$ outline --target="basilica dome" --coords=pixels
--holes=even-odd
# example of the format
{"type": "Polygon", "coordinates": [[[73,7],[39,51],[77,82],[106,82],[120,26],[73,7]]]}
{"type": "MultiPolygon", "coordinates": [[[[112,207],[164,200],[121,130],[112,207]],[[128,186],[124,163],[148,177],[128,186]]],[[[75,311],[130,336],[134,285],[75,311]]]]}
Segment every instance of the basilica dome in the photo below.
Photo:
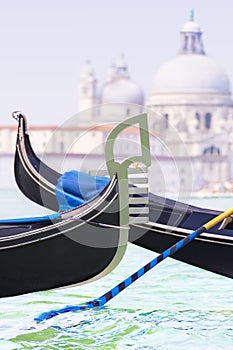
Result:
{"type": "Polygon", "coordinates": [[[142,105],[144,104],[144,95],[142,90],[130,77],[128,72],[128,68],[125,61],[123,55],[114,66],[113,65],[107,75],[106,81],[103,87],[102,94],[101,102],[106,104],[107,103],[126,103],[142,105]]]}
{"type": "Polygon", "coordinates": [[[179,54],[173,59],[162,65],[156,74],[152,89],[154,93],[206,93],[211,93],[230,94],[230,82],[228,77],[222,68],[213,60],[205,55],[187,54],[179,54]]]}
{"type": "Polygon", "coordinates": [[[205,54],[204,46],[202,40],[202,33],[200,27],[194,20],[193,16],[191,16],[190,20],[185,23],[181,31],[181,45],[177,56],[164,64],[159,68],[156,74],[152,88],[152,94],[169,93],[183,94],[188,93],[200,93],[231,94],[231,88],[229,78],[222,68],[212,59],[205,54]]]}
{"type": "Polygon", "coordinates": [[[103,89],[102,98],[102,103],[131,103],[136,104],[143,105],[144,101],[143,93],[136,83],[128,79],[126,79],[118,78],[106,84],[105,85],[103,89]]]}

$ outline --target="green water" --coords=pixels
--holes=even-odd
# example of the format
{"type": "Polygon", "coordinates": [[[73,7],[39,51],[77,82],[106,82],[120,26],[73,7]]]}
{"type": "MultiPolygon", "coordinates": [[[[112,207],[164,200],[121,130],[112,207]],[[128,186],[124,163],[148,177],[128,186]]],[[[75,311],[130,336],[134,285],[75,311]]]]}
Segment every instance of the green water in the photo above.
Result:
{"type": "MultiPolygon", "coordinates": [[[[103,308],[61,315],[41,324],[34,322],[34,317],[42,312],[70,305],[83,303],[101,295],[154,257],[156,254],[133,245],[129,245],[127,252],[122,262],[111,274],[100,280],[87,285],[45,292],[36,293],[10,298],[0,299],[0,349],[120,349],[139,349],[174,350],[186,349],[199,350],[216,349],[233,350],[233,284],[231,280],[170,259],[166,260],[135,283],[110,302],[103,308]]],[[[15,192],[2,191],[0,199],[1,217],[23,215],[32,215],[45,214],[48,212],[33,205],[22,196],[15,192]]],[[[231,206],[232,198],[215,198],[206,200],[195,200],[195,204],[221,209],[225,209],[231,206]]]]}

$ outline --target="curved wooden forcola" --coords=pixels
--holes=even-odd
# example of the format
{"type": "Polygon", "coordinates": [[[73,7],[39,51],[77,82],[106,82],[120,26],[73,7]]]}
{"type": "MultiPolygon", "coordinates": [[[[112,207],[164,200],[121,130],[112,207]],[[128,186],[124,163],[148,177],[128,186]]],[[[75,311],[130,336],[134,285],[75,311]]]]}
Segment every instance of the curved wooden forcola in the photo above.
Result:
{"type": "MultiPolygon", "coordinates": [[[[201,226],[215,217],[220,214],[220,211],[204,209],[165,198],[149,193],[149,222],[145,223],[136,223],[130,225],[129,238],[130,242],[144,248],[160,253],[191,233],[197,226],[201,226]]],[[[15,176],[19,187],[26,196],[37,203],[52,209],[56,210],[57,206],[54,189],[57,181],[61,174],[59,174],[40,161],[33,151],[30,142],[29,135],[26,130],[26,122],[25,117],[21,115],[18,119],[19,125],[18,130],[17,145],[15,157],[15,176]],[[41,197],[41,191],[43,191],[43,198],[48,195],[51,200],[44,203],[41,197]],[[45,184],[47,185],[50,191],[47,190],[45,184]]],[[[233,238],[232,223],[228,223],[220,232],[217,225],[207,233],[204,233],[191,244],[180,251],[173,255],[173,258],[204,269],[232,278],[233,276],[233,238]]]]}

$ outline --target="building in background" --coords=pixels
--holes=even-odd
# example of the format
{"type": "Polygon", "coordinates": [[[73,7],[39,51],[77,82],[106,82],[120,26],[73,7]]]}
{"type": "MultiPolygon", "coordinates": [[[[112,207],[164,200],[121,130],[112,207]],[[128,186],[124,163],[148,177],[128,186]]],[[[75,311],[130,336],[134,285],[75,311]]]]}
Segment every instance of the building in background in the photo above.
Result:
{"type": "Polygon", "coordinates": [[[223,185],[225,181],[232,179],[232,172],[231,168],[232,158],[233,122],[233,105],[231,93],[231,86],[229,78],[222,68],[211,58],[207,56],[203,42],[202,36],[202,32],[198,24],[194,20],[192,12],[190,19],[183,27],[180,34],[180,47],[177,56],[165,63],[159,68],[156,74],[150,95],[147,101],[147,106],[162,114],[168,128],[170,123],[175,126],[183,140],[187,148],[188,153],[191,157],[194,171],[195,185],[196,189],[209,185],[213,188],[214,183],[217,189],[219,184],[223,185]]]}
{"type": "MultiPolygon", "coordinates": [[[[125,104],[132,104],[142,106],[144,106],[144,94],[142,89],[135,81],[131,79],[126,61],[123,53],[116,62],[111,65],[107,71],[105,81],[99,89],[97,87],[97,80],[94,74],[94,70],[89,60],[86,62],[82,70],[79,81],[78,94],[78,110],[82,111],[86,109],[91,108],[98,104],[120,103],[125,104]]],[[[128,106],[126,110],[122,110],[123,115],[131,114],[130,106],[128,106]]],[[[100,119],[100,116],[93,115],[89,117],[100,119]]]]}
{"type": "MultiPolygon", "coordinates": [[[[176,56],[158,68],[151,91],[144,105],[162,116],[164,123],[160,123],[160,128],[169,129],[170,125],[176,128],[186,147],[191,159],[193,167],[194,188],[199,189],[204,187],[217,188],[228,185],[227,181],[233,178],[232,169],[233,107],[230,79],[221,67],[211,58],[207,55],[203,41],[201,28],[194,19],[193,10],[189,19],[184,25],[180,33],[180,47],[176,56]]],[[[143,94],[139,86],[130,79],[127,66],[123,58],[113,65],[110,69],[100,94],[96,97],[98,101],[103,103],[116,102],[134,103],[142,105],[144,101],[143,94]]],[[[180,151],[174,144],[174,151],[173,155],[180,159],[180,151]]],[[[79,95],[80,107],[83,96],[79,95]]]]}
{"type": "MultiPolygon", "coordinates": [[[[192,164],[193,178],[193,189],[224,190],[231,187],[230,182],[233,178],[232,164],[233,160],[232,144],[233,136],[233,103],[231,93],[231,84],[229,78],[222,68],[211,58],[206,53],[200,28],[191,12],[190,19],[184,25],[180,33],[180,47],[176,56],[158,68],[149,96],[145,98],[143,90],[130,76],[127,64],[123,54],[107,71],[105,82],[98,89],[97,82],[91,63],[87,61],[81,73],[78,90],[78,108],[80,112],[78,126],[66,127],[56,133],[46,150],[52,153],[58,153],[67,152],[71,154],[76,154],[88,149],[97,141],[103,145],[106,135],[105,129],[97,126],[101,123],[116,122],[134,114],[142,112],[145,106],[161,117],[160,123],[150,121],[150,128],[153,133],[163,135],[172,153],[169,157],[164,148],[159,150],[156,144],[151,145],[152,157],[160,159],[160,167],[164,167],[164,171],[169,173],[169,180],[167,186],[176,191],[178,185],[186,188],[190,179],[190,171],[187,166],[186,158],[188,153],[192,164]],[[70,144],[70,140],[83,134],[91,125],[93,129],[89,136],[85,136],[78,145],[70,144]],[[187,151],[182,150],[181,143],[169,136],[170,130],[174,130],[175,127],[187,151]],[[93,106],[112,103],[120,103],[118,109],[103,109],[93,106]],[[179,184],[173,179],[174,167],[174,157],[179,171],[179,184]]],[[[31,127],[32,141],[38,153],[42,153],[53,133],[54,127],[31,127]]],[[[15,129],[1,127],[0,132],[0,152],[5,154],[10,153],[14,150],[15,136],[15,129]]],[[[133,136],[128,134],[127,138],[133,140],[133,136]]],[[[127,153],[127,143],[123,151],[127,153]]],[[[154,164],[154,173],[157,169],[154,164]]]]}

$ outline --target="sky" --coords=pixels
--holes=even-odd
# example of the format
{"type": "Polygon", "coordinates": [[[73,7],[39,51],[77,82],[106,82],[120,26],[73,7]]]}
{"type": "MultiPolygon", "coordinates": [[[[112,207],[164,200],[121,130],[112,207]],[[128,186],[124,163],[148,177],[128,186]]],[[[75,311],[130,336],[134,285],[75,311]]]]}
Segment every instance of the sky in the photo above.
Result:
{"type": "Polygon", "coordinates": [[[202,29],[205,48],[208,55],[216,60],[229,76],[233,83],[233,0],[175,0],[41,0],[0,0],[0,125],[11,125],[15,124],[10,114],[15,110],[21,110],[26,114],[31,125],[58,125],[78,112],[78,83],[81,70],[86,60],[91,59],[100,89],[104,80],[107,68],[124,52],[128,65],[131,77],[142,87],[147,97],[151,89],[155,73],[162,63],[172,58],[178,53],[180,39],[179,33],[184,23],[188,20],[191,8],[195,10],[195,19],[202,29]]]}

